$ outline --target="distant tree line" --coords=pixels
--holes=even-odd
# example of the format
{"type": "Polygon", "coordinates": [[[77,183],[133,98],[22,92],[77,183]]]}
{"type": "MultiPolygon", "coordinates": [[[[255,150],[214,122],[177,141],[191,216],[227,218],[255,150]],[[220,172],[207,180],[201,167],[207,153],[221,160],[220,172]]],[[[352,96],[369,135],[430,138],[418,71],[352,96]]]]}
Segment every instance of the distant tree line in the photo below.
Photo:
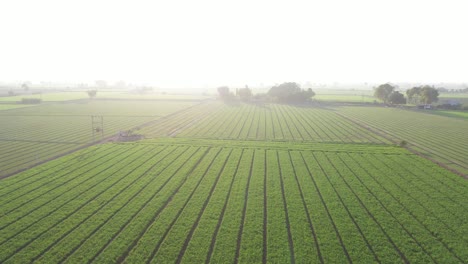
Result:
{"type": "Polygon", "coordinates": [[[277,86],[273,86],[267,93],[274,101],[286,103],[303,103],[311,99],[315,94],[310,87],[308,90],[302,89],[297,83],[293,82],[286,82],[277,86]]]}
{"type": "Polygon", "coordinates": [[[227,101],[236,100],[246,101],[255,100],[259,100],[275,102],[288,103],[303,103],[309,101],[315,94],[311,88],[307,89],[301,89],[298,83],[292,82],[286,82],[272,87],[271,87],[266,94],[259,94],[253,95],[252,90],[247,86],[244,88],[236,89],[235,94],[230,91],[229,87],[225,86],[218,87],[217,89],[220,99],[227,101]]]}
{"type": "Polygon", "coordinates": [[[91,99],[95,98],[97,94],[97,90],[89,90],[85,92],[88,94],[88,95],[90,99],[91,99]]]}
{"type": "Polygon", "coordinates": [[[407,99],[401,92],[396,91],[396,87],[389,83],[385,83],[380,85],[374,89],[374,96],[382,101],[386,104],[406,104],[408,98],[408,102],[415,104],[423,103],[427,105],[438,101],[439,92],[438,89],[428,85],[410,88],[406,92],[407,99]]]}
{"type": "Polygon", "coordinates": [[[416,100],[414,99],[419,99],[416,101],[419,101],[425,104],[430,104],[438,101],[439,91],[435,88],[428,85],[423,85],[425,86],[414,87],[406,91],[407,97],[408,95],[409,100],[414,101],[416,100]]]}

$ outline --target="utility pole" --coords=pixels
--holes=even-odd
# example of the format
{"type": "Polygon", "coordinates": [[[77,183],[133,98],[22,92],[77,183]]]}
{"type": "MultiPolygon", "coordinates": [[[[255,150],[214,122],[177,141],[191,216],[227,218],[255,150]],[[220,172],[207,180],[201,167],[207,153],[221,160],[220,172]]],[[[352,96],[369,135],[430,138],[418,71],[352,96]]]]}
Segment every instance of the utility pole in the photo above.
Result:
{"type": "Polygon", "coordinates": [[[102,140],[104,136],[103,116],[96,116],[92,115],[91,118],[92,124],[92,128],[93,144],[96,140],[96,136],[99,136],[99,134],[102,140]]]}

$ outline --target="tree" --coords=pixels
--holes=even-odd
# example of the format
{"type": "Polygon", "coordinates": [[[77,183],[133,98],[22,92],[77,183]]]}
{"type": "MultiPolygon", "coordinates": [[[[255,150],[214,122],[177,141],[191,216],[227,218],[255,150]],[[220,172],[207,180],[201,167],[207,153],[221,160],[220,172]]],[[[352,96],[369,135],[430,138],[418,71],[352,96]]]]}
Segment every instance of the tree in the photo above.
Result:
{"type": "Polygon", "coordinates": [[[430,104],[433,102],[437,102],[438,100],[439,92],[435,88],[428,85],[426,85],[422,87],[420,92],[421,98],[425,104],[430,104]]]}
{"type": "Polygon", "coordinates": [[[315,92],[313,92],[312,88],[308,88],[306,94],[307,92],[307,96],[310,98],[315,96],[315,92]]]}
{"type": "Polygon", "coordinates": [[[237,90],[237,93],[241,100],[246,101],[247,101],[252,97],[252,93],[251,88],[250,90],[247,86],[246,88],[241,88],[237,90]]]}
{"type": "Polygon", "coordinates": [[[388,100],[390,104],[406,104],[406,99],[403,94],[397,91],[395,91],[391,93],[388,100]]]}
{"type": "Polygon", "coordinates": [[[385,103],[388,103],[389,99],[390,96],[395,89],[395,87],[388,83],[384,84],[382,84],[378,86],[378,87],[374,89],[374,97],[375,97],[381,100],[385,103]]]}
{"type": "Polygon", "coordinates": [[[29,86],[28,83],[24,83],[20,86],[25,90],[23,91],[28,91],[29,90],[29,86]]]}
{"type": "Polygon", "coordinates": [[[229,87],[225,86],[222,86],[217,88],[218,93],[221,98],[228,98],[230,95],[229,87]]]}
{"type": "Polygon", "coordinates": [[[419,96],[421,91],[421,87],[414,87],[412,88],[407,90],[406,92],[408,99],[413,99],[415,96],[419,96]]]}
{"type": "Polygon", "coordinates": [[[308,100],[315,95],[315,94],[310,87],[308,90],[302,90],[297,83],[293,82],[286,82],[277,86],[273,86],[268,92],[269,96],[280,102],[296,103],[300,103],[304,102],[308,100]]]}
{"type": "Polygon", "coordinates": [[[97,93],[97,90],[88,90],[87,93],[91,100],[92,99],[95,97],[96,97],[97,93]]]}
{"type": "Polygon", "coordinates": [[[408,102],[413,104],[417,104],[421,103],[419,101],[420,97],[421,87],[414,87],[412,88],[407,90],[406,93],[408,100],[408,102]]]}

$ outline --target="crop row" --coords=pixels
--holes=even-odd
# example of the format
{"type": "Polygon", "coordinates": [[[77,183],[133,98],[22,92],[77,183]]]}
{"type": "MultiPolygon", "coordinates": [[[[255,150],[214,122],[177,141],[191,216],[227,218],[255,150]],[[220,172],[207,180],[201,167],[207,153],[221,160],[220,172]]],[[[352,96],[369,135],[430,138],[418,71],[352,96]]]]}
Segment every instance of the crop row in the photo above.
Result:
{"type": "Polygon", "coordinates": [[[150,124],[145,126],[137,132],[145,135],[145,137],[163,137],[168,136],[173,137],[185,129],[197,123],[206,118],[213,111],[219,107],[219,105],[215,103],[202,103],[178,112],[166,118],[161,118],[154,122],[150,124]]]}
{"type": "Polygon", "coordinates": [[[114,262],[163,263],[168,262],[201,263],[240,262],[244,263],[273,262],[286,263],[321,262],[343,263],[350,262],[419,262],[462,263],[467,261],[467,200],[468,186],[465,181],[441,168],[429,167],[427,161],[406,152],[390,154],[381,153],[341,152],[294,149],[269,149],[260,145],[249,147],[220,147],[213,142],[213,146],[174,144],[109,144],[80,152],[1,181],[0,228],[0,263],[15,263],[35,261],[40,263],[77,262],[114,262]]]}
{"type": "Polygon", "coordinates": [[[348,107],[337,110],[342,114],[371,126],[376,130],[386,133],[397,139],[407,141],[411,148],[456,170],[464,174],[468,174],[468,137],[468,123],[464,120],[440,116],[405,110],[370,107],[348,107]]]}
{"type": "MultiPolygon", "coordinates": [[[[146,122],[160,118],[162,116],[153,116],[148,113],[146,116],[131,116],[122,112],[121,103],[100,102],[88,105],[76,104],[50,104],[31,108],[27,110],[21,109],[8,111],[8,114],[0,115],[0,122],[5,125],[0,128],[0,177],[31,166],[67,152],[72,151],[93,141],[92,124],[90,115],[94,114],[105,113],[103,125],[103,136],[106,137],[114,135],[121,131],[136,127],[146,122]],[[85,116],[86,112],[90,114],[85,116]]],[[[136,106],[137,110],[128,109],[129,113],[141,113],[137,111],[160,109],[161,114],[170,113],[170,110],[179,111],[185,106],[189,106],[194,103],[168,103],[160,102],[161,106],[151,106],[147,103],[142,103],[148,107],[136,106]],[[162,105],[166,105],[169,109],[161,110],[162,105]]],[[[95,140],[101,140],[101,133],[97,132],[95,140]]]]}
{"type": "Polygon", "coordinates": [[[343,142],[362,143],[366,142],[383,143],[388,143],[387,140],[343,118],[329,110],[309,107],[300,107],[274,104],[264,105],[241,104],[236,106],[228,105],[224,105],[199,122],[182,130],[178,137],[191,137],[200,138],[223,139],[260,140],[288,140],[307,141],[330,142],[343,142]]]}

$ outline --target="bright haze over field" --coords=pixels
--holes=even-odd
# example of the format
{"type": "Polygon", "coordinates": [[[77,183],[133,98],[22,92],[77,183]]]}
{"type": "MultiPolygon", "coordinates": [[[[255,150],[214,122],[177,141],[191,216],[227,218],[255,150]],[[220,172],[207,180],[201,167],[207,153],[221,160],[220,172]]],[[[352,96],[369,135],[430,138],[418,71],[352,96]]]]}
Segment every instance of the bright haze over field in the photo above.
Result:
{"type": "Polygon", "coordinates": [[[49,0],[1,0],[0,5],[0,81],[19,82],[24,81],[87,82],[92,83],[96,80],[119,81],[153,84],[164,87],[188,87],[269,83],[289,81],[306,82],[466,82],[468,77],[468,36],[466,32],[468,3],[464,1],[445,0],[435,1],[403,0],[381,1],[377,0],[269,1],[242,0],[230,1],[111,1],[83,0],[79,1],[49,0]]]}

